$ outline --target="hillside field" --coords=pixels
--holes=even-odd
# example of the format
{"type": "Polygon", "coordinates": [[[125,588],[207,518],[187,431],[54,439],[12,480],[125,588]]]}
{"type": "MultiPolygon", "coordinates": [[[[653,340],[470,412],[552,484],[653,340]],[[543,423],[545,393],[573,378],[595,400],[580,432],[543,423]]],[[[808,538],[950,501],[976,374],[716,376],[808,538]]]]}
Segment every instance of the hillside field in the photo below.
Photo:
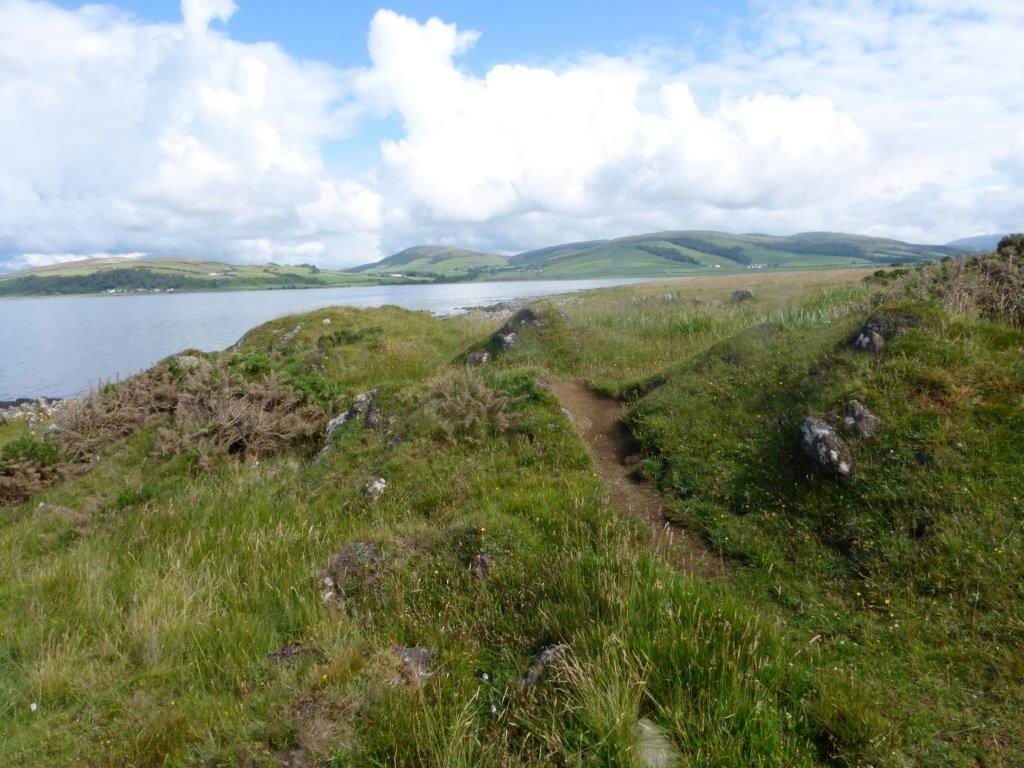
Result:
{"type": "Polygon", "coordinates": [[[396,309],[334,308],[268,322],[220,355],[185,354],[56,413],[57,432],[11,422],[0,431],[0,570],[0,765],[225,766],[945,766],[1002,768],[1024,762],[1024,589],[1024,460],[1018,440],[1024,426],[1024,330],[996,288],[1021,265],[1011,261],[994,284],[989,262],[952,263],[907,270],[849,270],[706,276],[560,296],[510,320],[478,314],[444,318],[396,309]],[[634,442],[636,477],[663,500],[667,538],[619,506],[552,392],[554,382],[583,382],[621,412],[634,442]],[[871,438],[843,431],[855,467],[848,483],[821,475],[801,449],[801,422],[810,415],[838,425],[851,398],[882,419],[871,438]],[[886,335],[875,353],[850,346],[869,320],[886,335]],[[704,565],[683,565],[673,552],[673,537],[705,552],[704,565]],[[492,359],[467,366],[484,349],[492,359]]]}
{"type": "Polygon", "coordinates": [[[298,266],[261,265],[257,266],[235,265],[209,261],[141,260],[91,260],[42,268],[0,276],[0,296],[43,295],[117,292],[247,290],[278,288],[334,287],[364,284],[378,284],[380,280],[349,273],[298,266]]]}

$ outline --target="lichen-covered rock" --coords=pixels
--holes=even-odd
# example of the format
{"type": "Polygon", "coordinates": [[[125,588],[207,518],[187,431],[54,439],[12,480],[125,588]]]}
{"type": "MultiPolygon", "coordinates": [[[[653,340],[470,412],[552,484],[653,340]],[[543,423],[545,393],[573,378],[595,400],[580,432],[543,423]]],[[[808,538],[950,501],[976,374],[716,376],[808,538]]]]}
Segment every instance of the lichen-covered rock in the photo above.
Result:
{"type": "Polygon", "coordinates": [[[364,494],[365,498],[371,501],[377,501],[383,496],[387,488],[387,481],[382,477],[373,475],[367,483],[364,489],[364,494]]]}
{"type": "Polygon", "coordinates": [[[303,326],[303,323],[298,323],[292,330],[287,332],[280,336],[280,341],[281,345],[287,345],[291,343],[301,330],[303,326]]]}
{"type": "Polygon", "coordinates": [[[410,688],[418,686],[433,673],[432,663],[434,656],[434,652],[424,646],[414,646],[410,647],[399,645],[393,648],[398,658],[398,677],[392,680],[392,685],[399,685],[403,684],[410,688]]]}
{"type": "Polygon", "coordinates": [[[853,470],[853,463],[851,451],[846,443],[826,421],[813,417],[807,417],[801,425],[803,450],[820,474],[845,482],[852,478],[853,470]]]}
{"type": "Polygon", "coordinates": [[[870,316],[862,327],[852,336],[851,343],[855,348],[877,354],[888,342],[905,332],[919,323],[919,318],[912,312],[899,309],[890,309],[870,316]]]}
{"type": "Polygon", "coordinates": [[[524,672],[522,678],[522,685],[526,688],[531,688],[537,685],[550,672],[552,668],[564,662],[568,649],[568,645],[560,643],[548,646],[535,655],[524,672]]]}
{"type": "Polygon", "coordinates": [[[756,297],[753,291],[749,289],[740,289],[733,292],[730,297],[730,303],[739,303],[752,300],[756,297]]]}
{"type": "Polygon", "coordinates": [[[338,429],[346,424],[363,417],[368,426],[374,427],[379,425],[381,417],[380,407],[375,401],[379,390],[374,389],[358,394],[350,407],[328,422],[325,437],[328,441],[338,429]]]}
{"type": "Polygon", "coordinates": [[[846,404],[843,423],[845,427],[862,437],[868,438],[873,436],[882,425],[882,420],[859,401],[853,400],[846,404]]]}
{"type": "Polygon", "coordinates": [[[466,362],[469,367],[476,367],[488,363],[491,359],[491,353],[485,349],[478,349],[471,352],[467,355],[466,362]]]}
{"type": "Polygon", "coordinates": [[[500,332],[496,333],[494,337],[495,340],[499,345],[502,352],[506,352],[514,347],[518,342],[518,334],[514,331],[510,331],[504,333],[500,332]]]}
{"type": "Polygon", "coordinates": [[[885,344],[885,339],[879,331],[864,326],[855,336],[853,342],[855,348],[876,354],[881,351],[885,344]]]}
{"type": "Polygon", "coordinates": [[[323,591],[321,597],[325,604],[341,604],[350,593],[364,591],[378,580],[384,561],[384,555],[379,545],[367,542],[357,542],[345,546],[329,560],[320,575],[323,591]]]}

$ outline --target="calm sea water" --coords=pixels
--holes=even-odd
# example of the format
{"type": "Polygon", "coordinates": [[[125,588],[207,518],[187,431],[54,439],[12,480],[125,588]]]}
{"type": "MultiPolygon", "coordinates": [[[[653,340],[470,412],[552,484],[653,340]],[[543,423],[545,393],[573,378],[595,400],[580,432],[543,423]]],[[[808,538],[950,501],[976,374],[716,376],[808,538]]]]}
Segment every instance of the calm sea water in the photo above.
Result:
{"type": "Polygon", "coordinates": [[[174,353],[190,347],[212,352],[230,345],[252,327],[280,316],[336,305],[367,307],[390,305],[448,315],[466,307],[635,282],[630,279],[609,280],[537,281],[390,286],[213,293],[55,297],[0,300],[0,401],[39,396],[64,397],[80,393],[99,382],[133,374],[174,353]]]}

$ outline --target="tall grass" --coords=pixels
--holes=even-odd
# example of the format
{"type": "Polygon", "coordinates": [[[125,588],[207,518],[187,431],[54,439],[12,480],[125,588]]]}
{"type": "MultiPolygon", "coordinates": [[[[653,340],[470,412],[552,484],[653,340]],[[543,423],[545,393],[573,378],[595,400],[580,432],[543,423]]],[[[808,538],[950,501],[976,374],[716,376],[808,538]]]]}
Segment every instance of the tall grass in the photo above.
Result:
{"type": "MultiPolygon", "coordinates": [[[[563,305],[566,317],[523,335],[522,347],[469,379],[452,361],[492,329],[475,318],[444,320],[398,310],[328,310],[261,326],[227,357],[234,371],[253,379],[272,373],[323,407],[344,407],[356,392],[378,387],[384,427],[347,424],[318,463],[290,447],[271,457],[198,461],[195,455],[154,456],[157,429],[151,425],[103,448],[91,469],[0,515],[0,648],[0,765],[278,765],[291,759],[312,765],[411,766],[638,765],[641,718],[657,723],[687,766],[894,764],[888,725],[843,658],[810,642],[800,612],[733,576],[715,584],[679,573],[652,553],[646,527],[616,514],[571,426],[537,380],[561,373],[625,384],[649,373],[672,374],[688,358],[743,328],[772,323],[816,335],[860,300],[855,287],[808,299],[823,277],[806,284],[765,281],[751,306],[693,306],[643,297],[663,289],[642,287],[579,298],[563,305]],[[325,603],[318,573],[342,546],[370,542],[383,554],[379,575],[325,603]],[[418,687],[401,683],[395,646],[426,646],[434,653],[432,673],[418,687]],[[537,652],[555,642],[568,645],[567,659],[530,690],[521,686],[522,671],[537,652]],[[373,474],[388,478],[387,492],[378,500],[364,498],[363,487],[373,474]],[[486,579],[474,575],[466,564],[482,552],[494,562],[486,579]]],[[[719,301],[735,286],[709,282],[695,289],[701,301],[719,301]]]]}

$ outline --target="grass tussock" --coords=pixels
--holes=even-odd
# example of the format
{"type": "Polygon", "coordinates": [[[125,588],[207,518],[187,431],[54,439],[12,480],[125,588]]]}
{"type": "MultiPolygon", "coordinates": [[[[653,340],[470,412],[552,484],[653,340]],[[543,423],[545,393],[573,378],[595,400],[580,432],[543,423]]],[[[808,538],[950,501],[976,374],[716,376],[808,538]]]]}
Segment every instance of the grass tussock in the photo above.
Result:
{"type": "Polygon", "coordinates": [[[445,375],[430,383],[416,404],[420,412],[430,425],[436,438],[451,444],[460,443],[478,444],[487,438],[505,434],[512,428],[514,420],[509,411],[510,397],[488,386],[481,374],[470,371],[456,371],[445,375]]]}

